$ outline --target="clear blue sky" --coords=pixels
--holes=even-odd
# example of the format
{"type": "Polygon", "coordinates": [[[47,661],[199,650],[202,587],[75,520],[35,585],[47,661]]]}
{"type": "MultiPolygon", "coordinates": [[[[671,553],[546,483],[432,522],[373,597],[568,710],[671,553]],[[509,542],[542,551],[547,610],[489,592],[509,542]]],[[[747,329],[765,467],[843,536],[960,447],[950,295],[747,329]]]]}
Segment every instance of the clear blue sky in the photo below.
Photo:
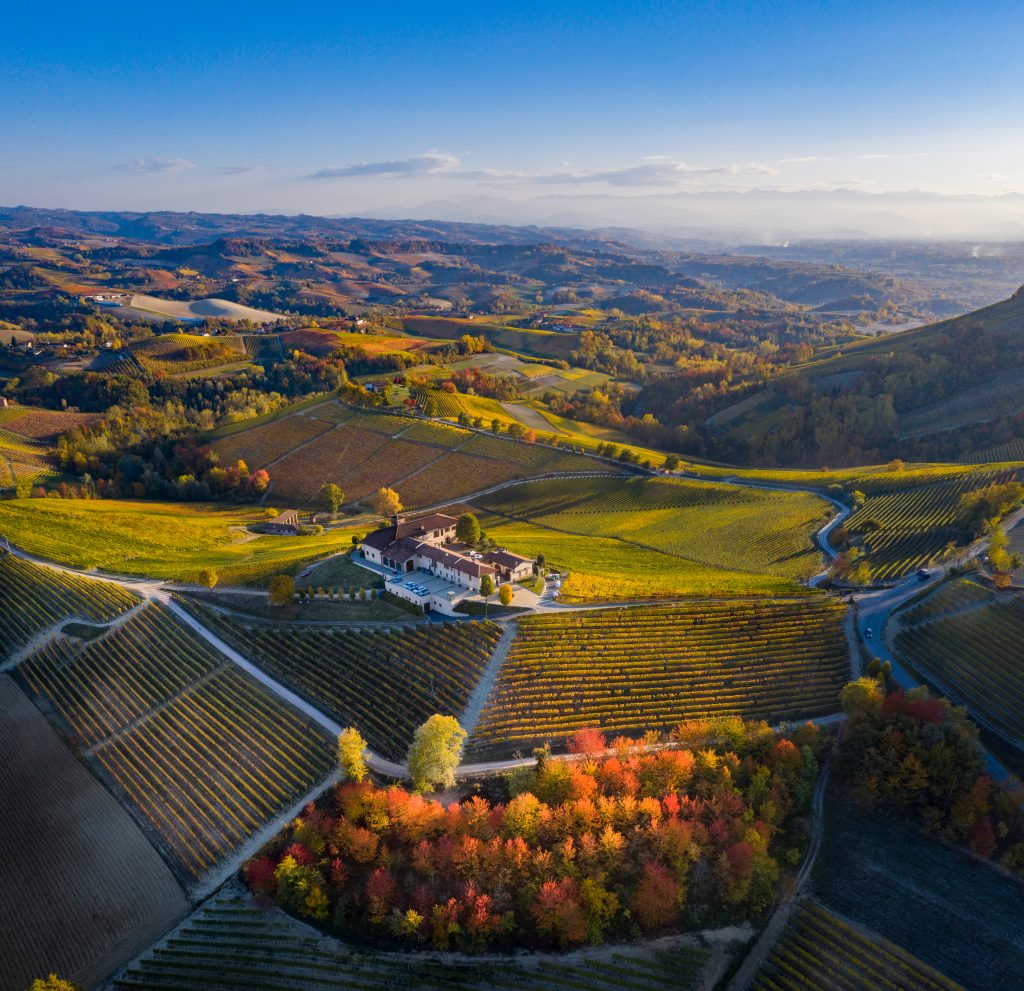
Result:
{"type": "Polygon", "coordinates": [[[1024,6],[1019,3],[741,2],[589,3],[307,3],[47,4],[43,16],[23,4],[5,9],[0,68],[0,202],[91,208],[175,208],[349,213],[451,197],[575,193],[621,195],[677,189],[815,188],[906,189],[984,193],[1023,190],[1024,6]]]}

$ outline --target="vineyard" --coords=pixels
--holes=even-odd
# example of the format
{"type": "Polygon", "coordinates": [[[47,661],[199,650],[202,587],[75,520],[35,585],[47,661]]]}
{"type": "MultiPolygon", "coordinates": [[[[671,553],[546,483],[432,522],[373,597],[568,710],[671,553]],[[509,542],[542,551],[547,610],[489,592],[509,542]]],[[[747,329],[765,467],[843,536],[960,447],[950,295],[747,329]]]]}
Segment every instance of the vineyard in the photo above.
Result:
{"type": "Polygon", "coordinates": [[[971,491],[1012,479],[1013,473],[999,470],[973,471],[953,467],[874,475],[857,482],[855,486],[867,496],[865,502],[846,522],[846,531],[863,536],[867,560],[874,580],[897,578],[918,568],[926,566],[940,556],[949,544],[964,545],[971,537],[960,514],[959,498],[971,491]]]}
{"type": "Polygon", "coordinates": [[[304,444],[329,430],[320,420],[307,415],[296,414],[256,426],[215,441],[213,445],[223,464],[228,465],[243,459],[250,469],[262,468],[282,457],[297,446],[304,444]]]}
{"type": "Polygon", "coordinates": [[[599,726],[609,733],[637,733],[650,729],[667,730],[686,720],[727,714],[778,721],[814,717],[838,710],[837,693],[848,678],[850,666],[847,643],[841,627],[843,608],[831,600],[818,598],[801,601],[706,602],[683,606],[603,610],[573,614],[544,614],[524,617],[469,747],[476,756],[524,751],[543,741],[559,742],[580,727],[599,726]]]}
{"type": "Polygon", "coordinates": [[[411,507],[433,504],[516,478],[545,473],[594,470],[594,462],[569,452],[535,446],[388,413],[364,412],[337,402],[325,402],[299,414],[283,417],[215,440],[214,446],[224,464],[243,459],[251,469],[270,466],[272,496],[304,505],[318,500],[321,487],[329,481],[338,484],[351,502],[366,499],[383,486],[397,486],[405,504],[411,507]]]}
{"type": "Polygon", "coordinates": [[[688,991],[698,986],[709,952],[692,944],[632,949],[598,955],[581,952],[567,958],[548,956],[484,958],[448,958],[435,954],[363,953],[331,939],[277,911],[255,906],[249,898],[222,895],[191,917],[186,925],[130,966],[114,983],[115,991],[289,991],[296,988],[315,988],[332,991],[389,991],[400,986],[425,991],[486,991],[497,987],[515,991],[688,991]]]}
{"type": "Polygon", "coordinates": [[[858,928],[813,902],[803,902],[796,910],[750,986],[751,991],[815,991],[826,988],[836,991],[953,991],[964,991],[961,987],[884,939],[870,936],[858,928]]]}
{"type": "Polygon", "coordinates": [[[995,600],[991,593],[987,592],[977,605],[902,630],[896,640],[896,651],[924,678],[932,677],[959,700],[1016,740],[1024,740],[1024,668],[1021,664],[1021,646],[1024,641],[1024,602],[1019,598],[995,600]]]}
{"type": "Polygon", "coordinates": [[[153,337],[133,343],[130,347],[130,353],[143,369],[149,372],[163,372],[169,374],[196,371],[241,360],[246,357],[246,349],[239,337],[207,337],[183,333],[173,333],[153,337]]]}
{"type": "Polygon", "coordinates": [[[354,631],[308,628],[302,631],[238,623],[213,610],[191,603],[185,603],[206,625],[253,662],[294,689],[298,694],[342,723],[359,728],[374,749],[390,757],[402,757],[416,727],[435,712],[459,717],[500,635],[501,629],[493,622],[420,626],[409,629],[354,631]]]}
{"type": "Polygon", "coordinates": [[[971,606],[993,601],[993,592],[969,578],[959,578],[944,582],[922,600],[900,612],[900,617],[902,625],[912,625],[935,619],[942,615],[971,606]]]}
{"type": "Polygon", "coordinates": [[[970,456],[963,459],[965,463],[1000,462],[1009,462],[1024,461],[1024,439],[1016,439],[1011,441],[973,452],[970,456]]]}
{"type": "Polygon", "coordinates": [[[1024,890],[1018,881],[995,868],[922,834],[915,825],[901,823],[891,815],[874,812],[832,793],[825,802],[825,829],[822,847],[815,864],[813,879],[817,897],[831,910],[872,931],[972,991],[1004,991],[1019,984],[1018,976],[1024,972],[1024,933],[1019,923],[1024,914],[1024,890]]]}
{"type": "Polygon", "coordinates": [[[0,852],[4,891],[0,904],[0,988],[21,991],[37,977],[55,970],[90,988],[140,952],[182,917],[189,907],[171,872],[129,814],[61,741],[44,718],[6,674],[0,677],[0,804],[0,852]]]}
{"type": "Polygon", "coordinates": [[[63,620],[78,618],[105,624],[137,603],[136,597],[118,585],[76,576],[62,571],[37,565],[9,554],[0,553],[0,588],[4,589],[0,601],[0,658],[6,658],[18,647],[27,643],[37,634],[63,620]]]}
{"type": "Polygon", "coordinates": [[[900,418],[900,437],[904,438],[940,432],[1016,414],[1024,405],[1020,388],[1020,368],[1012,368],[988,382],[962,392],[950,399],[918,409],[900,418]]]}
{"type": "Polygon", "coordinates": [[[196,879],[280,810],[311,789],[332,766],[332,742],[328,736],[274,698],[259,683],[224,662],[224,658],[158,605],[150,605],[109,634],[77,650],[64,641],[54,642],[22,662],[16,672],[36,697],[47,701],[114,784],[116,792],[133,805],[154,830],[165,849],[186,875],[196,879]]]}
{"type": "Polygon", "coordinates": [[[0,410],[3,415],[0,419],[0,424],[10,432],[35,441],[48,442],[54,441],[58,435],[75,427],[93,423],[99,418],[98,414],[82,413],[74,413],[44,409],[15,406],[0,410]]]}
{"type": "Polygon", "coordinates": [[[490,538],[500,545],[529,557],[544,554],[547,564],[570,574],[562,584],[559,600],[568,603],[586,603],[675,598],[694,595],[731,596],[803,594],[804,590],[791,579],[771,574],[756,574],[716,567],[623,541],[615,537],[587,537],[500,517],[488,517],[481,521],[490,538]]]}
{"type": "Polygon", "coordinates": [[[285,360],[280,334],[248,334],[241,337],[245,352],[254,362],[264,364],[271,364],[285,360]]]}
{"type": "Polygon", "coordinates": [[[537,526],[590,537],[604,537],[727,570],[774,574],[793,578],[809,576],[821,569],[821,556],[809,538],[824,522],[827,504],[813,495],[772,491],[676,479],[639,478],[553,479],[503,490],[479,500],[482,508],[499,515],[531,522],[537,526]]]}

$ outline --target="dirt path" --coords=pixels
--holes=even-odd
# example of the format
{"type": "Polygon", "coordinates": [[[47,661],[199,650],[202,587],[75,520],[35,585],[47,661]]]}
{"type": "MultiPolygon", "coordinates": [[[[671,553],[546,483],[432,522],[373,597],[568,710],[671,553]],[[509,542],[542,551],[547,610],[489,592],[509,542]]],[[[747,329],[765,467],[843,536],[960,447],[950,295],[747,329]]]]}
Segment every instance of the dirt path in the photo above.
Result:
{"type": "Polygon", "coordinates": [[[509,649],[518,630],[518,623],[513,620],[506,623],[504,629],[478,682],[468,700],[460,721],[467,734],[467,739],[472,737],[484,706],[499,675],[509,649]]]}

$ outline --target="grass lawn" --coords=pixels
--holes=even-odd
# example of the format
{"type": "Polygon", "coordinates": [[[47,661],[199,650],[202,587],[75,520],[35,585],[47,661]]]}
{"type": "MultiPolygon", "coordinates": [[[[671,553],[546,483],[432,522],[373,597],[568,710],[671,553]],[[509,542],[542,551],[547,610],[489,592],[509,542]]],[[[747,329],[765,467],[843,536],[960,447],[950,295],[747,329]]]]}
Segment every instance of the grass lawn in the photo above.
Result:
{"type": "MultiPolygon", "coordinates": [[[[341,586],[347,589],[378,587],[383,586],[383,580],[373,572],[353,562],[351,549],[327,558],[312,568],[309,573],[296,582],[297,587],[316,586],[341,586]]],[[[362,526],[361,531],[359,527],[349,532],[368,532],[372,527],[362,526]]]]}
{"type": "Polygon", "coordinates": [[[791,595],[800,593],[801,586],[781,576],[759,575],[718,568],[651,550],[636,547],[608,537],[588,537],[551,530],[528,523],[491,517],[482,521],[487,533],[500,545],[531,558],[542,553],[549,567],[569,572],[569,579],[562,584],[560,599],[567,602],[585,602],[664,598],[691,595],[791,595]]]}
{"type": "Polygon", "coordinates": [[[97,500],[30,499],[0,501],[0,533],[24,550],[71,566],[172,580],[196,581],[202,568],[215,568],[222,584],[265,584],[274,574],[295,573],[308,561],[351,547],[351,534],[365,527],[332,529],[317,537],[252,536],[244,531],[245,525],[266,518],[264,510],[246,506],[97,500]]]}

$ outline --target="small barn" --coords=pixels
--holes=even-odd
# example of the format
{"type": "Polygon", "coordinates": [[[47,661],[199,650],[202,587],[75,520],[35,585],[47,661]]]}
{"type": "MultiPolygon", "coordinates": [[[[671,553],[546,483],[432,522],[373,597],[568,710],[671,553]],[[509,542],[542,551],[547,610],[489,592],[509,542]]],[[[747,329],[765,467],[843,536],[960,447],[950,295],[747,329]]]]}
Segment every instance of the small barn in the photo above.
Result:
{"type": "Polygon", "coordinates": [[[285,510],[272,520],[268,521],[259,528],[263,533],[278,535],[298,535],[300,524],[298,510],[285,510]]]}

